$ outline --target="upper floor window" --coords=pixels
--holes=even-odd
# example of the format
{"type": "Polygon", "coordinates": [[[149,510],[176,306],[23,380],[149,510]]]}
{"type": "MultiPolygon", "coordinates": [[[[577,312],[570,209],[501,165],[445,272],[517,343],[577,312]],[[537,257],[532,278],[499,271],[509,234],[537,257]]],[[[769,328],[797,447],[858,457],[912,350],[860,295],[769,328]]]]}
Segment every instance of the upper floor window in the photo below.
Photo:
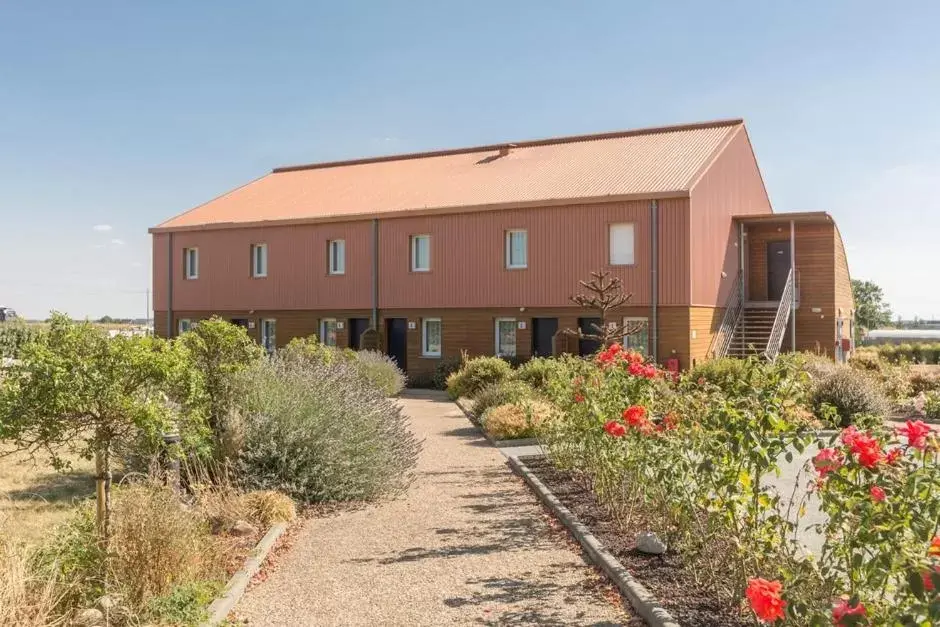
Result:
{"type": "Polygon", "coordinates": [[[635,263],[634,256],[634,223],[618,223],[609,225],[609,261],[611,265],[632,265],[635,263]]]}
{"type": "Polygon", "coordinates": [[[510,230],[506,232],[506,267],[512,269],[527,268],[527,232],[524,230],[510,230]]]}
{"type": "Polygon", "coordinates": [[[345,240],[331,240],[328,242],[329,274],[339,275],[345,273],[345,240]]]}
{"type": "Polygon", "coordinates": [[[497,356],[504,357],[516,357],[516,332],[517,324],[515,319],[511,318],[498,318],[496,321],[495,335],[496,343],[495,351],[497,356]]]}
{"type": "Polygon", "coordinates": [[[266,277],[267,275],[268,259],[268,254],[267,244],[253,244],[251,247],[251,258],[252,276],[257,278],[266,277]]]}
{"type": "Polygon", "coordinates": [[[430,271],[430,235],[414,235],[411,239],[411,270],[417,272],[426,271],[430,271]]]}
{"type": "Polygon", "coordinates": [[[198,279],[198,248],[184,248],[184,277],[187,279],[198,279]]]}

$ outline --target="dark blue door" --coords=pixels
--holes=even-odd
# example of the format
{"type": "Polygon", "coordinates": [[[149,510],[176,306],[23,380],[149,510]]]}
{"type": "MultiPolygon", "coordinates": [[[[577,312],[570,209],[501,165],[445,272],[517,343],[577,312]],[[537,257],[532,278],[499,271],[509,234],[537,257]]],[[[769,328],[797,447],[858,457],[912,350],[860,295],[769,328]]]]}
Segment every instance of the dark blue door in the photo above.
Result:
{"type": "Polygon", "coordinates": [[[535,357],[546,357],[553,355],[553,339],[558,329],[558,318],[532,318],[532,342],[533,340],[532,355],[535,357]]]}
{"type": "Polygon", "coordinates": [[[355,350],[360,350],[361,335],[369,328],[369,319],[365,318],[348,319],[349,331],[349,347],[355,350]]]}
{"type": "Polygon", "coordinates": [[[403,318],[390,318],[386,320],[386,354],[393,359],[401,370],[406,370],[407,344],[407,319],[403,318]]]}

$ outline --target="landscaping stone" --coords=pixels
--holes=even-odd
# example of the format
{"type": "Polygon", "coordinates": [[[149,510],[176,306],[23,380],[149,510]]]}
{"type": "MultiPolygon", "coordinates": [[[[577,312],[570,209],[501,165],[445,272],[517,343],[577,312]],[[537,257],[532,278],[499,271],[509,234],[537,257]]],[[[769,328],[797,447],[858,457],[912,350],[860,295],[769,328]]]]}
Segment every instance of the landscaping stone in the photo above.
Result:
{"type": "Polygon", "coordinates": [[[76,627],[98,627],[104,625],[105,619],[103,612],[97,609],[90,608],[81,611],[77,614],[73,622],[76,627]]]}
{"type": "Polygon", "coordinates": [[[97,604],[100,609],[104,611],[113,611],[118,605],[118,600],[114,597],[109,595],[105,595],[98,599],[97,604]]]}
{"type": "Polygon", "coordinates": [[[665,553],[667,549],[666,544],[652,531],[641,532],[637,537],[636,544],[638,551],[648,554],[655,555],[661,555],[665,553]]]}
{"type": "Polygon", "coordinates": [[[234,536],[241,537],[247,537],[255,534],[259,531],[254,525],[242,520],[238,520],[229,528],[229,533],[234,536]]]}

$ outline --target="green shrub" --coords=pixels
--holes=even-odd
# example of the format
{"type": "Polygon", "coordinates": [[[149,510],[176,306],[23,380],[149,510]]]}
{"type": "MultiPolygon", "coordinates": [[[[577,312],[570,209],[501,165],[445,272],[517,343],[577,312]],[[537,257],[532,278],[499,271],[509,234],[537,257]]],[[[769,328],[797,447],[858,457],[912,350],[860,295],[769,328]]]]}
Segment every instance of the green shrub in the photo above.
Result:
{"type": "Polygon", "coordinates": [[[440,360],[436,366],[432,377],[430,381],[431,386],[435,389],[446,390],[448,377],[452,374],[460,370],[464,362],[463,357],[448,357],[440,360]]]}
{"type": "Polygon", "coordinates": [[[746,360],[728,357],[724,358],[707,360],[699,363],[689,372],[689,376],[692,380],[705,382],[716,386],[728,393],[734,392],[746,378],[747,371],[758,363],[757,359],[746,360]]]}
{"type": "Polygon", "coordinates": [[[557,376],[565,370],[565,366],[559,359],[544,357],[538,357],[530,360],[518,368],[514,374],[515,379],[525,382],[534,389],[541,391],[547,389],[549,383],[553,377],[557,376]]]}
{"type": "Polygon", "coordinates": [[[926,395],[924,407],[925,416],[932,420],[940,420],[940,391],[932,391],[926,395]]]}
{"type": "Polygon", "coordinates": [[[536,437],[541,427],[553,414],[553,406],[543,401],[529,399],[490,408],[483,416],[483,428],[491,437],[498,440],[527,438],[536,437]]]}
{"type": "Polygon", "coordinates": [[[295,363],[277,357],[259,363],[246,373],[246,395],[243,401],[244,425],[244,443],[237,461],[237,481],[243,488],[281,491],[301,502],[371,500],[398,493],[409,485],[420,448],[400,407],[359,375],[356,365],[342,361],[331,363],[295,363]]]}
{"type": "Polygon", "coordinates": [[[283,361],[290,362],[313,363],[332,363],[342,355],[334,348],[321,343],[315,334],[304,338],[294,338],[286,345],[278,350],[278,355],[283,361]]]}
{"type": "Polygon", "coordinates": [[[5,322],[0,325],[0,359],[9,358],[13,359],[17,358],[21,347],[36,338],[39,332],[21,322],[5,322]]]}
{"type": "Polygon", "coordinates": [[[486,357],[470,358],[457,373],[448,377],[447,390],[452,398],[467,397],[473,398],[488,385],[504,381],[511,377],[512,370],[508,362],[498,357],[486,357]]]}
{"type": "Polygon", "coordinates": [[[398,367],[394,360],[379,351],[366,350],[356,353],[354,362],[360,374],[379,389],[387,396],[394,396],[400,393],[405,386],[406,379],[405,375],[398,367]]]}
{"type": "Polygon", "coordinates": [[[933,373],[921,370],[913,370],[910,375],[909,381],[911,388],[911,394],[916,396],[922,393],[928,393],[934,391],[940,391],[940,373],[933,373]]]}
{"type": "Polygon", "coordinates": [[[525,381],[507,380],[501,382],[488,385],[479,392],[475,398],[472,409],[474,416],[481,417],[489,408],[510,403],[515,403],[534,396],[534,391],[525,381]]]}
{"type": "Polygon", "coordinates": [[[826,417],[834,411],[837,424],[833,426],[845,427],[851,424],[857,424],[870,421],[880,422],[889,408],[889,404],[876,381],[868,374],[846,367],[841,367],[815,383],[812,395],[812,406],[817,416],[826,417]]]}
{"type": "Polygon", "coordinates": [[[194,626],[202,624],[208,616],[208,607],[224,586],[218,582],[207,582],[199,581],[176,586],[167,594],[150,599],[146,605],[143,614],[147,620],[169,625],[190,625],[194,626]]]}

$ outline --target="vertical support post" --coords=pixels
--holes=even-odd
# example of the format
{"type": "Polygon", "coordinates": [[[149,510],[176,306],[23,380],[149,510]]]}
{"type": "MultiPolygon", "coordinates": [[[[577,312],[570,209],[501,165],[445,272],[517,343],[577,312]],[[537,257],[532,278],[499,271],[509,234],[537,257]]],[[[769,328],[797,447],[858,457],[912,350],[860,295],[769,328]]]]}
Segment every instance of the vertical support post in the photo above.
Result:
{"type": "Polygon", "coordinates": [[[373,235],[372,240],[372,304],[371,325],[373,329],[378,330],[378,274],[379,264],[378,257],[379,235],[379,224],[378,219],[373,219],[372,224],[373,235]]]}
{"type": "Polygon", "coordinates": [[[739,253],[739,299],[742,304],[745,302],[746,290],[745,284],[746,278],[746,273],[745,234],[745,225],[743,223],[739,223],[738,235],[739,253]]]}
{"type": "Polygon", "coordinates": [[[167,290],[167,329],[166,338],[169,339],[173,337],[173,271],[173,233],[169,231],[167,241],[168,252],[167,256],[168,260],[167,290]]]}
{"type": "Polygon", "coordinates": [[[177,432],[163,433],[163,439],[164,447],[161,453],[161,459],[162,471],[165,485],[178,494],[181,489],[181,476],[179,454],[179,445],[181,441],[181,437],[177,432]]]}
{"type": "Polygon", "coordinates": [[[791,325],[791,348],[792,352],[796,352],[796,314],[797,292],[796,274],[795,253],[795,222],[791,218],[790,223],[790,263],[791,279],[793,283],[791,291],[790,318],[791,325]]]}
{"type": "Polygon", "coordinates": [[[651,221],[651,311],[650,337],[652,358],[653,363],[659,363],[658,354],[658,266],[659,262],[658,253],[658,201],[653,199],[650,203],[651,221]]]}

